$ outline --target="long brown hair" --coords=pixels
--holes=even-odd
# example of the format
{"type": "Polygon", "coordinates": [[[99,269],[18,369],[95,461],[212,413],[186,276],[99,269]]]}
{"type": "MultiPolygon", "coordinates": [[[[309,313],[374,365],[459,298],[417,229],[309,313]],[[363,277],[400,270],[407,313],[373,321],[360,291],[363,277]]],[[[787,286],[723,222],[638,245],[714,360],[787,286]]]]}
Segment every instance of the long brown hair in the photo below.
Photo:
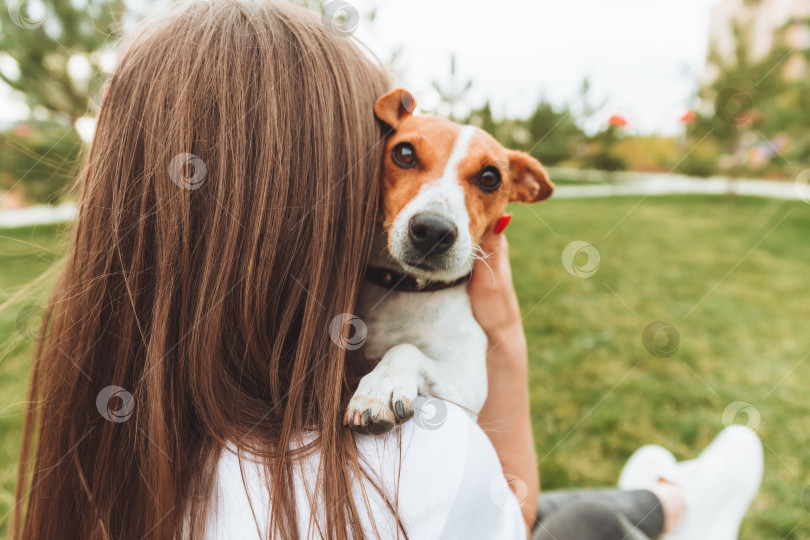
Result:
{"type": "Polygon", "coordinates": [[[72,243],[44,320],[45,336],[35,353],[12,533],[18,539],[99,539],[200,537],[217,456],[228,442],[267,461],[272,531],[286,539],[298,536],[290,448],[297,435],[310,429],[318,435],[312,445],[320,451],[321,536],[338,538],[360,537],[362,507],[350,488],[362,472],[352,435],[340,422],[349,395],[351,358],[328,334],[332,319],[353,311],[376,220],[383,134],[373,115],[373,101],[388,90],[387,76],[352,40],[323,24],[320,16],[294,5],[246,0],[218,0],[189,4],[142,25],[126,47],[108,83],[95,134],[79,184],[79,212],[72,243]]]}

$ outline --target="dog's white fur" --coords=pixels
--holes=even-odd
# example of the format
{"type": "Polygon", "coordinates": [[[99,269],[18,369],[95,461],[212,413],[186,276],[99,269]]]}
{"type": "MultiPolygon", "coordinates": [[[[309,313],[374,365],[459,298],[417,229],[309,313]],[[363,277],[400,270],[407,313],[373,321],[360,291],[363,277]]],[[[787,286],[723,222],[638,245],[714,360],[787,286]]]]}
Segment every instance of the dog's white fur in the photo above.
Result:
{"type": "MultiPolygon", "coordinates": [[[[368,327],[364,352],[368,358],[381,359],[375,368],[363,378],[349,404],[347,415],[350,423],[355,414],[371,413],[370,423],[391,427],[403,420],[394,415],[396,401],[401,401],[408,414],[413,414],[411,404],[418,393],[429,393],[460,405],[475,419],[484,404],[487,393],[486,357],[487,337],[474,317],[466,287],[462,285],[432,292],[406,292],[387,289],[367,282],[361,293],[358,314],[368,327]]],[[[467,126],[460,128],[450,157],[440,178],[426,184],[396,217],[389,232],[378,231],[373,249],[371,265],[390,268],[419,277],[448,282],[463,276],[471,270],[474,255],[464,191],[458,177],[457,166],[466,155],[478,128],[467,126]],[[405,264],[411,249],[408,232],[409,220],[422,211],[433,212],[453,222],[458,230],[457,242],[446,252],[441,271],[427,271],[405,264]]]]}

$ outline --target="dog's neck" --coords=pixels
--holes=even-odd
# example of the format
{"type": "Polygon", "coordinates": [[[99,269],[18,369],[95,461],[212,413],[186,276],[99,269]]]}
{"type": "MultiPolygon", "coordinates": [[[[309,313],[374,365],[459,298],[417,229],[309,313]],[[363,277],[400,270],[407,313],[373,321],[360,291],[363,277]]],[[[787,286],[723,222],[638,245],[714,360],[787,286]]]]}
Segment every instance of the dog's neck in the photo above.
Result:
{"type": "Polygon", "coordinates": [[[406,269],[397,261],[390,256],[387,244],[387,236],[383,230],[382,225],[378,224],[375,230],[371,256],[368,264],[366,276],[367,281],[390,289],[414,292],[439,290],[456,286],[467,282],[471,273],[468,269],[439,272],[433,272],[412,268],[406,269]]]}
{"type": "Polygon", "coordinates": [[[365,280],[368,282],[378,286],[392,291],[409,292],[433,292],[451,288],[465,284],[470,280],[471,273],[452,281],[433,281],[420,278],[416,278],[410,275],[401,273],[388,268],[370,266],[366,268],[365,280]]]}

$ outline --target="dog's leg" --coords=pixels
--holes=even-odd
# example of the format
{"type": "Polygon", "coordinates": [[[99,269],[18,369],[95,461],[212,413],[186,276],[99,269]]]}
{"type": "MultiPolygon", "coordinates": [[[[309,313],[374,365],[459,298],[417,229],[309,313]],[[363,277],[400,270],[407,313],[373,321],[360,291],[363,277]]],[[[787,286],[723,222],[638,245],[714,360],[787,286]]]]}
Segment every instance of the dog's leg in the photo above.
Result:
{"type": "Polygon", "coordinates": [[[418,348],[409,344],[400,344],[389,349],[373,370],[362,378],[355,393],[349,403],[344,420],[354,431],[372,434],[381,434],[391,430],[398,424],[410,419],[414,415],[413,402],[420,390],[426,389],[426,377],[431,370],[431,366],[434,362],[418,348]]]}

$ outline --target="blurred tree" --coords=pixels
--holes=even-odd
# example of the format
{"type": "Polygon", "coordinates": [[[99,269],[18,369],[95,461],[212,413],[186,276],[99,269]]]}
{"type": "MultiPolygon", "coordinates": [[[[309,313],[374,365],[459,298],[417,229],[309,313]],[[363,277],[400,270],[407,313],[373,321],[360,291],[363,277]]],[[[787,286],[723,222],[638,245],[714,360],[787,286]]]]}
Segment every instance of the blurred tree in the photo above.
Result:
{"type": "Polygon", "coordinates": [[[525,119],[495,119],[488,101],[481,107],[472,110],[466,119],[460,119],[461,122],[475,125],[485,130],[507,147],[526,151],[547,165],[554,165],[574,157],[578,146],[584,140],[585,136],[570,108],[566,106],[557,108],[545,99],[541,99],[529,117],[525,119]]]}
{"type": "Polygon", "coordinates": [[[567,105],[557,108],[545,100],[541,100],[527,119],[525,123],[530,142],[529,152],[543,163],[549,165],[554,165],[566,160],[575,157],[578,146],[584,141],[585,133],[578,124],[571,108],[567,105]]]}
{"type": "Polygon", "coordinates": [[[65,191],[73,183],[78,167],[78,158],[83,144],[73,126],[64,127],[54,123],[20,123],[8,132],[0,134],[0,192],[7,190],[22,191],[22,195],[29,200],[51,204],[58,203],[65,191]]]}
{"type": "MultiPolygon", "coordinates": [[[[621,133],[627,122],[623,116],[614,114],[600,130],[589,136],[585,136],[581,146],[584,150],[580,152],[579,163],[582,166],[599,170],[614,171],[627,168],[628,164],[622,156],[617,151],[617,144],[622,137],[621,133]]],[[[581,123],[591,123],[593,117],[604,108],[608,101],[607,96],[600,102],[594,104],[590,82],[586,77],[580,86],[578,103],[579,103],[581,123]]]]}
{"type": "Polygon", "coordinates": [[[452,121],[456,121],[455,110],[458,103],[462,102],[473,83],[471,79],[463,82],[459,79],[456,70],[456,56],[453,52],[450,59],[450,73],[448,85],[443,85],[435,79],[432,84],[439,96],[441,103],[444,104],[447,110],[447,117],[452,121]]]}
{"type": "MultiPolygon", "coordinates": [[[[696,95],[700,104],[687,127],[686,146],[693,151],[699,146],[708,144],[707,138],[716,143],[719,155],[712,165],[733,179],[758,167],[748,158],[748,151],[752,145],[761,144],[775,154],[780,153],[773,142],[774,138],[795,122],[795,111],[791,110],[788,99],[791,86],[780,67],[790,52],[777,34],[772,51],[758,58],[752,52],[749,28],[736,22],[733,27],[735,46],[732,55],[723,56],[715,48],[711,49],[707,61],[715,69],[715,76],[700,87],[696,95]]],[[[707,167],[699,158],[694,156],[682,161],[678,168],[686,172],[695,169],[702,171],[707,167]]]]}
{"type": "Polygon", "coordinates": [[[75,126],[78,119],[94,112],[107,78],[102,69],[102,54],[115,43],[127,9],[123,0],[77,0],[68,2],[60,0],[0,0],[0,10],[9,17],[0,17],[0,81],[20,93],[36,119],[20,123],[0,135],[0,189],[20,191],[27,200],[54,204],[74,181],[82,143],[75,126]]]}
{"type": "Polygon", "coordinates": [[[590,137],[588,146],[589,151],[583,158],[583,163],[586,167],[606,171],[614,171],[625,169],[627,165],[624,159],[615,153],[616,145],[620,137],[622,125],[611,122],[606,127],[590,137]]]}
{"type": "Polygon", "coordinates": [[[613,149],[612,143],[617,139],[617,133],[604,131],[589,137],[581,125],[589,121],[592,116],[604,106],[605,102],[593,104],[589,82],[586,78],[582,83],[575,105],[565,104],[556,106],[545,98],[541,98],[528,118],[511,118],[495,119],[488,101],[480,108],[472,110],[467,118],[460,121],[478,126],[491,134],[507,147],[526,151],[546,165],[558,165],[563,163],[599,167],[606,166],[612,170],[623,165],[624,161],[620,158],[612,155],[613,149]]]}
{"type": "Polygon", "coordinates": [[[784,35],[804,36],[799,45],[792,47],[784,61],[792,70],[791,86],[785,90],[788,96],[788,102],[785,113],[788,118],[784,119],[786,130],[790,137],[792,143],[786,153],[788,158],[793,162],[799,163],[802,169],[807,168],[810,161],[810,132],[807,128],[810,124],[810,46],[807,42],[807,38],[810,34],[810,18],[798,18],[787,23],[783,29],[784,35]]]}
{"type": "Polygon", "coordinates": [[[462,122],[477,126],[494,136],[497,137],[496,131],[499,124],[495,119],[491,110],[491,106],[489,101],[486,101],[482,107],[478,109],[473,109],[470,113],[467,119],[462,122]]]}
{"type": "MultiPolygon", "coordinates": [[[[810,129],[806,128],[810,125],[810,69],[805,68],[805,74],[796,83],[792,89],[789,109],[794,116],[794,121],[788,130],[793,143],[788,153],[789,159],[808,167],[810,162],[810,129]]],[[[808,56],[806,66],[810,66],[810,53],[802,53],[808,56]]]]}
{"type": "Polygon", "coordinates": [[[97,79],[102,71],[99,51],[115,40],[126,8],[123,0],[84,1],[44,0],[0,0],[0,9],[10,17],[0,17],[0,53],[9,69],[0,70],[0,80],[12,88],[23,93],[27,103],[32,109],[44,111],[52,118],[66,118],[72,121],[86,114],[93,89],[91,82],[97,79]]]}

